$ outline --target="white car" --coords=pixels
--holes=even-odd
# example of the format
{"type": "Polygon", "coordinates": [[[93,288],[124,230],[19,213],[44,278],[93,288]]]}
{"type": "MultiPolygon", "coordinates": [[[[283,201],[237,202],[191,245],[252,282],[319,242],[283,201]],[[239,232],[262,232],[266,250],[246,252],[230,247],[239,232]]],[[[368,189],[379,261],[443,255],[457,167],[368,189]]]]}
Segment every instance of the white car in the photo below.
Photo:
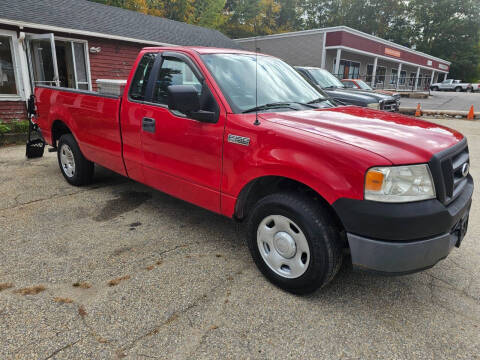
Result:
{"type": "Polygon", "coordinates": [[[468,92],[479,91],[480,89],[480,84],[463,83],[461,80],[447,79],[442,82],[431,84],[430,89],[434,91],[452,91],[459,92],[464,91],[468,92]]]}

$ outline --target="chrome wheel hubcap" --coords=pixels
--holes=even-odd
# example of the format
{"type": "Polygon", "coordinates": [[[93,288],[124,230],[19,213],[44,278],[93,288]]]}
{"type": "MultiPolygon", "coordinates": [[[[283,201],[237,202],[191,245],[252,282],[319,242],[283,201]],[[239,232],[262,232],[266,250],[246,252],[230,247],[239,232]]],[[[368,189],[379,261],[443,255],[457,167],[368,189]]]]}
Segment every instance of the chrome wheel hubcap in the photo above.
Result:
{"type": "Polygon", "coordinates": [[[308,267],[310,260],[310,252],[307,239],[298,225],[287,217],[280,215],[270,215],[263,219],[258,227],[257,234],[257,243],[260,254],[265,262],[272,271],[281,276],[287,278],[297,278],[304,274],[308,267]]]}
{"type": "Polygon", "coordinates": [[[75,163],[73,153],[71,149],[67,144],[63,144],[60,150],[60,162],[63,170],[65,174],[69,177],[73,177],[75,173],[75,163]]]}

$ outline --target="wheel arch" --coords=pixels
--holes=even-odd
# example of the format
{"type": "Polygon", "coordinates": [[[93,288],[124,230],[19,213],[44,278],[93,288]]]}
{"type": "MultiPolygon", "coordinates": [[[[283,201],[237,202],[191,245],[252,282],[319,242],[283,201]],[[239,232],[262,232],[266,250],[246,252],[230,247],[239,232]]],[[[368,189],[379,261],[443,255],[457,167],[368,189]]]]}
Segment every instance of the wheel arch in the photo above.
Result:
{"type": "Polygon", "coordinates": [[[310,186],[300,181],[289,177],[273,175],[264,176],[258,177],[248,182],[241,190],[235,204],[234,213],[234,218],[240,221],[244,220],[257,201],[268,195],[284,191],[286,192],[291,191],[300,192],[320,203],[329,211],[336,222],[336,224],[339,228],[344,229],[343,223],[329,202],[316,190],[310,186]]]}
{"type": "Polygon", "coordinates": [[[57,119],[52,122],[51,131],[52,146],[56,147],[58,141],[62,135],[67,134],[72,134],[73,136],[73,133],[69,126],[63,120],[57,119]]]}

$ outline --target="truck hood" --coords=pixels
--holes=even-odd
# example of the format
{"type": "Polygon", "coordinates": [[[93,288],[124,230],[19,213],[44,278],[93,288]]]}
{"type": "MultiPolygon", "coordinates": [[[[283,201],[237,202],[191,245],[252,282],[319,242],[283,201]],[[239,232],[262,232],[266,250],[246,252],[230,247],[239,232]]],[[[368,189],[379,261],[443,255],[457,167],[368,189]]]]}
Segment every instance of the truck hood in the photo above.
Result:
{"type": "Polygon", "coordinates": [[[268,121],[301,130],[321,136],[332,138],[375,153],[389,160],[394,164],[403,164],[424,163],[429,161],[432,155],[452,146],[463,139],[463,135],[451,129],[407,116],[364,108],[353,106],[344,106],[328,109],[267,113],[260,114],[262,118],[268,121]]]}

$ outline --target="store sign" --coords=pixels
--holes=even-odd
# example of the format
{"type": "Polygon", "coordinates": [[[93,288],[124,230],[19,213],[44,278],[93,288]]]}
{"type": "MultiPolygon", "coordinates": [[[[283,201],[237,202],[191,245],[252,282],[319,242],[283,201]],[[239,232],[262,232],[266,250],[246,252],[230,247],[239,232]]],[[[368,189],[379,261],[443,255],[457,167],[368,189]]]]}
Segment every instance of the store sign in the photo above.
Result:
{"type": "Polygon", "coordinates": [[[446,65],[442,64],[438,64],[439,69],[446,70],[448,70],[449,67],[446,65]]]}
{"type": "Polygon", "coordinates": [[[432,66],[433,63],[432,60],[427,60],[427,66],[432,66]]]}
{"type": "Polygon", "coordinates": [[[385,48],[385,54],[388,55],[396,57],[401,57],[401,52],[397,50],[389,48],[385,48]]]}

